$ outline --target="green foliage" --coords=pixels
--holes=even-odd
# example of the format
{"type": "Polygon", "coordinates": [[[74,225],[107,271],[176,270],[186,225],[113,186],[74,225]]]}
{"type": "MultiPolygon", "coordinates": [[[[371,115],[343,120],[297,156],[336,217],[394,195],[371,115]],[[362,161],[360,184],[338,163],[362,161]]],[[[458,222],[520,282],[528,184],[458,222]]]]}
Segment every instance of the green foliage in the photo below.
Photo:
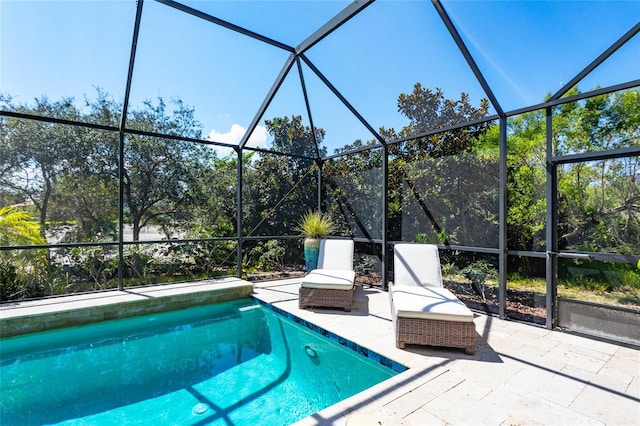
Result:
{"type": "MultiPolygon", "coordinates": [[[[229,156],[221,158],[214,157],[208,158],[208,163],[196,170],[194,180],[198,183],[191,188],[189,196],[191,199],[189,221],[188,226],[179,226],[183,229],[186,227],[186,238],[204,238],[227,237],[237,235],[236,207],[237,187],[237,156],[229,156]]],[[[245,155],[244,161],[251,162],[253,153],[245,155]]]]}
{"type": "Polygon", "coordinates": [[[484,285],[487,278],[497,278],[497,272],[492,264],[485,260],[479,260],[471,263],[459,271],[460,275],[478,285],[484,285]]]}
{"type": "MultiPolygon", "coordinates": [[[[78,223],[78,236],[80,240],[94,241],[97,233],[107,234],[114,231],[110,225],[117,219],[119,163],[117,134],[97,129],[27,120],[8,118],[3,120],[0,131],[3,141],[0,152],[0,177],[0,184],[32,201],[40,213],[40,224],[43,231],[47,220],[68,220],[72,218],[78,223]]],[[[125,141],[125,167],[123,180],[127,219],[132,224],[134,240],[138,240],[141,228],[149,224],[182,224],[190,218],[190,204],[201,200],[198,176],[213,154],[206,146],[178,140],[169,140],[129,133],[125,141]]],[[[127,127],[156,133],[196,138],[201,137],[201,125],[194,117],[194,111],[177,98],[168,105],[160,97],[156,102],[145,101],[142,107],[129,109],[127,127]]],[[[69,120],[92,122],[117,127],[123,106],[99,89],[96,99],[86,99],[86,107],[82,112],[73,107],[73,98],[51,103],[46,97],[36,100],[35,106],[11,104],[10,100],[4,99],[7,109],[69,120]]]]}
{"type": "MultiPolygon", "coordinates": [[[[381,190],[382,178],[381,170],[382,164],[382,157],[380,149],[373,149],[359,152],[349,155],[333,159],[324,163],[323,170],[323,178],[326,203],[336,223],[337,231],[342,235],[356,237],[369,237],[376,234],[381,227],[382,219],[382,210],[373,206],[381,205],[383,195],[381,190]]],[[[398,205],[391,203],[390,210],[394,209],[398,205]]],[[[363,146],[359,140],[353,146],[363,146]]]]}
{"type": "Polygon", "coordinates": [[[33,221],[27,212],[13,207],[2,207],[0,210],[0,245],[30,245],[45,244],[46,240],[41,235],[39,224],[33,221]]]}
{"type": "MultiPolygon", "coordinates": [[[[125,246],[124,259],[125,268],[123,274],[125,281],[133,285],[149,284],[159,282],[168,282],[198,278],[204,278],[220,275],[228,275],[235,265],[235,241],[220,241],[219,242],[187,243],[173,243],[135,246],[125,246]]],[[[118,287],[118,259],[117,252],[113,247],[105,246],[95,247],[79,247],[61,251],[59,256],[64,256],[67,264],[62,268],[55,270],[50,278],[52,295],[70,292],[100,290],[118,287]]]]}
{"type": "Polygon", "coordinates": [[[459,274],[463,277],[471,281],[472,286],[475,292],[479,294],[485,304],[486,302],[486,295],[485,286],[487,278],[497,278],[497,271],[487,260],[479,260],[471,263],[459,271],[459,274]]]}
{"type": "Polygon", "coordinates": [[[265,242],[260,241],[256,246],[249,251],[249,263],[254,267],[264,271],[278,270],[282,270],[284,265],[283,261],[285,254],[285,249],[278,240],[269,240],[265,242]]]}
{"type": "Polygon", "coordinates": [[[441,242],[440,241],[437,234],[432,233],[426,234],[428,233],[417,233],[414,240],[415,242],[423,244],[438,244],[441,242]]]}
{"type": "MultiPolygon", "coordinates": [[[[494,247],[498,240],[499,186],[499,126],[489,121],[414,139],[410,136],[486,117],[490,110],[486,99],[474,107],[464,92],[459,99],[447,99],[441,89],[430,90],[416,83],[411,93],[399,95],[397,106],[409,123],[399,131],[382,127],[379,134],[385,141],[404,140],[381,149],[379,140],[355,141],[342,150],[356,150],[349,155],[316,163],[315,158],[327,156],[324,130],[306,125],[298,114],[265,120],[273,152],[243,153],[242,159],[243,186],[242,229],[237,230],[237,155],[220,158],[207,146],[174,138],[150,137],[127,131],[125,142],[124,198],[126,223],[132,225],[136,241],[145,225],[163,229],[167,236],[178,234],[194,239],[256,235],[289,235],[305,213],[318,204],[318,166],[322,166],[324,195],[333,229],[309,233],[324,236],[331,232],[377,239],[384,217],[381,206],[385,196],[388,203],[387,239],[494,247]],[[382,193],[384,153],[388,152],[388,193],[382,193]]],[[[118,217],[118,132],[4,116],[0,120],[0,199],[7,204],[33,204],[21,218],[0,210],[0,244],[5,245],[45,244],[44,234],[51,235],[60,223],[73,224],[65,242],[116,241],[118,217]]],[[[640,158],[630,157],[561,165],[558,170],[559,238],[561,249],[634,255],[640,252],[640,158]]],[[[507,129],[507,245],[511,250],[538,251],[545,249],[546,194],[546,112],[536,111],[509,118],[507,129]]],[[[13,250],[0,253],[1,297],[11,297],[113,287],[117,277],[117,257],[113,246],[67,250],[13,250]]],[[[632,89],[554,107],[552,131],[554,154],[563,155],[640,146],[640,90],[632,89]]],[[[215,274],[234,266],[236,242],[173,243],[126,247],[124,278],[139,283],[215,274]]],[[[93,99],[86,98],[84,108],[75,108],[73,99],[36,99],[34,105],[13,105],[7,96],[0,97],[3,110],[118,127],[122,105],[100,89],[93,99]]],[[[129,110],[127,128],[194,139],[202,138],[202,125],[195,119],[194,110],[178,99],[167,102],[160,98],[129,110]]],[[[590,275],[572,274],[561,268],[561,280],[571,287],[623,293],[632,301],[640,278],[640,265],[572,265],[597,271],[590,275]]],[[[245,246],[250,263],[265,268],[281,268],[301,251],[286,249],[287,242],[270,241],[245,246]]],[[[479,284],[493,275],[484,265],[470,263],[462,273],[479,284]]],[[[464,266],[472,259],[456,253],[455,261],[464,266]]],[[[454,258],[445,258],[455,273],[454,258]]],[[[527,264],[518,265],[528,275],[527,264]]]]}
{"type": "Polygon", "coordinates": [[[0,301],[5,301],[19,299],[24,294],[24,277],[18,274],[14,265],[4,261],[0,263],[0,301]]]}
{"type": "Polygon", "coordinates": [[[525,271],[521,270],[517,270],[509,273],[507,277],[507,285],[510,289],[526,291],[531,291],[540,293],[544,293],[546,290],[546,281],[542,278],[528,276],[525,271]]]}
{"type": "Polygon", "coordinates": [[[93,290],[93,288],[82,287],[78,287],[73,284],[78,280],[67,270],[67,272],[61,268],[55,268],[50,271],[47,284],[48,284],[47,295],[62,295],[83,290],[93,290]]]}
{"type": "Polygon", "coordinates": [[[640,306],[640,291],[639,294],[634,294],[624,295],[618,299],[618,303],[622,305],[637,306],[635,307],[640,306]]]}
{"type": "MultiPolygon", "coordinates": [[[[43,285],[46,281],[48,262],[46,250],[38,249],[18,249],[0,252],[0,301],[12,300],[43,295],[43,285]]],[[[33,220],[26,211],[11,207],[2,207],[0,211],[0,245],[6,246],[17,245],[23,246],[43,244],[47,242],[41,235],[39,224],[33,220]]]]}
{"type": "MultiPolygon", "coordinates": [[[[267,130],[274,138],[273,145],[273,150],[278,152],[314,158],[319,155],[322,156],[326,155],[326,149],[321,146],[326,132],[321,128],[316,128],[312,130],[309,126],[304,126],[301,115],[292,115],[291,118],[287,117],[276,117],[271,120],[265,120],[265,126],[267,130]]],[[[288,161],[296,162],[295,158],[289,158],[288,161]]]]}
{"type": "MultiPolygon", "coordinates": [[[[404,240],[413,236],[434,243],[484,245],[497,238],[498,186],[498,134],[489,122],[485,122],[398,143],[389,146],[389,180],[387,197],[390,208],[388,220],[389,238],[393,240],[404,240]]],[[[482,118],[488,114],[488,102],[482,99],[479,107],[472,106],[468,95],[462,94],[460,100],[446,99],[442,90],[438,89],[434,92],[416,83],[411,94],[401,94],[398,98],[398,110],[409,119],[409,123],[397,134],[391,130],[385,130],[385,137],[391,140],[482,118]]]]}
{"type": "Polygon", "coordinates": [[[331,217],[328,213],[318,211],[310,210],[301,217],[295,229],[296,231],[301,233],[303,237],[308,238],[320,239],[324,238],[336,230],[335,225],[331,217]]]}
{"type": "Polygon", "coordinates": [[[354,269],[358,275],[365,275],[370,273],[376,269],[379,265],[378,260],[373,256],[356,253],[356,257],[354,269]]]}
{"type": "MultiPolygon", "coordinates": [[[[640,228],[638,202],[640,198],[640,185],[637,178],[640,173],[640,160],[637,156],[597,161],[565,164],[558,168],[558,231],[559,249],[566,250],[636,254],[640,251],[640,228]]],[[[545,250],[546,194],[546,117],[543,110],[510,117],[508,124],[508,191],[507,236],[509,249],[531,251],[545,250]]],[[[552,133],[554,150],[557,155],[602,151],[640,145],[640,90],[633,89],[558,106],[554,109],[552,133]]],[[[596,281],[608,282],[608,278],[601,272],[596,281]]],[[[576,87],[568,95],[575,95],[580,92],[576,87]]]]}
{"type": "Polygon", "coordinates": [[[75,242],[110,241],[117,240],[118,233],[117,226],[118,185],[116,179],[104,177],[89,173],[83,174],[79,173],[75,174],[68,173],[58,179],[50,207],[49,221],[66,221],[74,223],[72,231],[66,233],[66,242],[75,242]]]}
{"type": "Polygon", "coordinates": [[[436,233],[417,233],[415,236],[414,241],[418,243],[429,244],[446,244],[448,241],[455,240],[455,234],[447,235],[446,231],[443,228],[439,233],[435,234],[436,233]]]}
{"type": "Polygon", "coordinates": [[[273,138],[273,151],[304,155],[311,158],[297,157],[288,157],[283,155],[262,153],[252,162],[243,160],[243,179],[246,192],[243,196],[246,201],[243,205],[247,227],[244,231],[244,235],[290,235],[298,219],[310,208],[317,205],[317,164],[312,160],[318,153],[325,156],[326,150],[322,146],[325,130],[304,125],[300,116],[278,117],[264,122],[267,130],[273,138]]]}
{"type": "MultiPolygon", "coordinates": [[[[640,246],[640,224],[639,217],[640,183],[637,178],[640,174],[640,157],[635,156],[588,162],[578,162],[565,165],[558,170],[559,204],[559,244],[562,249],[568,249],[629,254],[637,253],[640,246]]],[[[554,120],[554,137],[559,154],[570,154],[640,146],[640,90],[633,89],[627,91],[598,96],[564,105],[556,109],[554,120]]]]}
{"type": "Polygon", "coordinates": [[[158,270],[168,257],[174,266],[171,270],[161,271],[166,275],[174,274],[179,275],[184,274],[194,276],[200,275],[209,276],[215,276],[236,266],[236,242],[231,240],[224,241],[174,244],[167,246],[167,248],[159,252],[154,258],[158,265],[158,270]]]}
{"type": "MultiPolygon", "coordinates": [[[[45,228],[45,223],[48,217],[49,204],[54,193],[56,180],[77,163],[84,153],[74,142],[85,132],[83,128],[3,116],[0,126],[0,187],[8,188],[23,200],[30,200],[40,213],[39,220],[42,232],[45,228]]],[[[70,120],[79,120],[80,114],[69,97],[56,102],[51,102],[45,97],[35,100],[35,105],[31,106],[21,105],[17,106],[11,105],[11,98],[0,98],[1,102],[8,103],[6,108],[14,111],[70,120]]]]}
{"type": "Polygon", "coordinates": [[[457,265],[454,264],[456,263],[451,262],[447,262],[442,265],[442,274],[445,275],[450,275],[459,274],[459,269],[457,265]]]}
{"type": "Polygon", "coordinates": [[[583,277],[573,282],[568,286],[570,287],[579,288],[584,290],[597,292],[600,293],[611,291],[611,286],[606,282],[591,278],[587,277],[583,277]]]}
{"type": "Polygon", "coordinates": [[[88,287],[93,290],[112,288],[114,279],[118,277],[117,266],[117,253],[114,247],[106,246],[90,246],[88,247],[75,247],[66,252],[60,253],[66,256],[66,260],[68,264],[66,268],[74,279],[67,283],[67,286],[74,287],[88,287]]]}
{"type": "MultiPolygon", "coordinates": [[[[419,133],[479,119],[488,115],[489,104],[487,99],[482,99],[479,108],[471,106],[468,94],[462,92],[460,100],[446,99],[442,90],[437,87],[434,93],[431,89],[421,87],[421,83],[416,83],[411,94],[400,93],[397,101],[398,111],[409,119],[410,123],[402,129],[400,136],[414,135],[419,133]]],[[[470,151],[478,137],[486,132],[490,125],[486,122],[457,130],[449,131],[416,140],[404,145],[403,149],[398,152],[395,147],[391,148],[394,152],[404,157],[420,157],[426,155],[437,157],[457,154],[470,151]]]]}
{"type": "Polygon", "coordinates": [[[589,290],[603,292],[626,291],[625,289],[634,289],[631,291],[640,291],[640,271],[632,264],[628,264],[613,262],[602,262],[586,260],[571,260],[560,263],[559,268],[559,278],[562,284],[570,288],[581,288],[589,290]]]}
{"type": "Polygon", "coordinates": [[[546,215],[546,165],[545,161],[546,149],[546,139],[545,116],[540,110],[513,117],[508,120],[507,183],[507,205],[508,247],[512,249],[536,251],[544,249],[545,240],[544,236],[546,215]]]}

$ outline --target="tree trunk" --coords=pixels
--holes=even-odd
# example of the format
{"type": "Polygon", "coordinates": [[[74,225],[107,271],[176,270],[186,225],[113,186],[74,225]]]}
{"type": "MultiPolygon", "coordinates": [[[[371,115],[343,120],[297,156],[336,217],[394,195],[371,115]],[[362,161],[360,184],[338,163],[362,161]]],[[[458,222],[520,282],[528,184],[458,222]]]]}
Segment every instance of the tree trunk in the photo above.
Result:
{"type": "MultiPolygon", "coordinates": [[[[132,277],[136,277],[143,278],[141,268],[141,263],[140,256],[137,250],[134,250],[132,254],[132,266],[131,264],[132,272],[132,277]]],[[[140,223],[140,218],[134,215],[133,220],[133,233],[132,237],[133,241],[139,241],[140,237],[140,232],[141,228],[140,223]]]]}

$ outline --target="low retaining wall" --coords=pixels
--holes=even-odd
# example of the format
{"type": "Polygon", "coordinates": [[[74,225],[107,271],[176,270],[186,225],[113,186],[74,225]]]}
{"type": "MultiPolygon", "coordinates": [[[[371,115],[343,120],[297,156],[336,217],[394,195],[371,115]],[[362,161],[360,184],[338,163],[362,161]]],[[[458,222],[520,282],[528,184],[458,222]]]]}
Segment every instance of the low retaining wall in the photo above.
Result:
{"type": "Polygon", "coordinates": [[[9,337],[24,334],[80,325],[108,320],[181,309],[250,297],[255,286],[247,281],[235,278],[219,279],[177,284],[101,292],[28,301],[7,303],[0,306],[0,337],[9,337]]]}
{"type": "Polygon", "coordinates": [[[567,330],[596,337],[633,345],[640,347],[640,311],[576,300],[558,298],[558,326],[567,330]]]}

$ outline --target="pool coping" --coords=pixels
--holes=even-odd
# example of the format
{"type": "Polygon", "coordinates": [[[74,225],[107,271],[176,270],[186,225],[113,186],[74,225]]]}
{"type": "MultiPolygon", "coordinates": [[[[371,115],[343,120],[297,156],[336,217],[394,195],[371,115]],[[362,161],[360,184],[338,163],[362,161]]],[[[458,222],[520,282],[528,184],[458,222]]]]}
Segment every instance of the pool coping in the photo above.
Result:
{"type": "Polygon", "coordinates": [[[108,320],[161,312],[251,297],[254,289],[254,284],[238,278],[226,277],[194,282],[145,287],[131,288],[121,291],[115,290],[27,301],[8,302],[0,305],[0,338],[3,338],[108,320]]]}
{"type": "Polygon", "coordinates": [[[260,305],[290,320],[343,346],[393,371],[397,374],[407,371],[409,367],[383,355],[364,346],[347,339],[313,323],[303,319],[293,314],[270,303],[261,300],[255,297],[251,298],[260,305]]]}

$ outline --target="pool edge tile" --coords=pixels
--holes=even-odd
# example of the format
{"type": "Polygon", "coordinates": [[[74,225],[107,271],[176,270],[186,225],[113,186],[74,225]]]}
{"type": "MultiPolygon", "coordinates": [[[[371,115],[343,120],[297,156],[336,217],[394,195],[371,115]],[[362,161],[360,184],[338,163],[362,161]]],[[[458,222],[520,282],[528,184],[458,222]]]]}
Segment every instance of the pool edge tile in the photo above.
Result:
{"type": "Polygon", "coordinates": [[[347,339],[299,317],[272,304],[252,296],[252,299],[257,303],[284,317],[333,341],[393,371],[397,374],[407,371],[409,367],[376,352],[364,346],[347,339]]]}

